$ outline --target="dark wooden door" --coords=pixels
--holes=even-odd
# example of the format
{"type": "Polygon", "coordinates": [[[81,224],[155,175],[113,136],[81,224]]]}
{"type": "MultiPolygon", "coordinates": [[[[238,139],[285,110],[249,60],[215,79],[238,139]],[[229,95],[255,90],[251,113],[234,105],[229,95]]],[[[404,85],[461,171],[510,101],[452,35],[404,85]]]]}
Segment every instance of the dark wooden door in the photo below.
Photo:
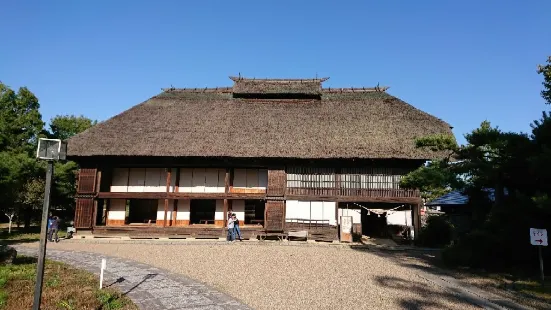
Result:
{"type": "Polygon", "coordinates": [[[74,224],[75,228],[83,228],[87,229],[92,228],[93,221],[94,205],[94,198],[76,198],[75,218],[75,222],[74,224]]]}
{"type": "Polygon", "coordinates": [[[283,231],[285,227],[285,201],[267,201],[265,209],[265,224],[264,228],[268,231],[283,231]]]}

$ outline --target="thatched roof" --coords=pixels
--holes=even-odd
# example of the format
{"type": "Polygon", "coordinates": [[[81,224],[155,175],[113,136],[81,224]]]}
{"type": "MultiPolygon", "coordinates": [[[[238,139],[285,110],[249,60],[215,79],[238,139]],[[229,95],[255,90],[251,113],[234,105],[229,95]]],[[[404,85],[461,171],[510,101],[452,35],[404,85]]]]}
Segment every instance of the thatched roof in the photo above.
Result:
{"type": "Polygon", "coordinates": [[[432,134],[451,134],[450,126],[445,122],[420,110],[385,92],[386,88],[321,88],[322,79],[286,80],[257,80],[234,78],[234,87],[195,89],[168,89],[144,102],[107,120],[68,140],[68,155],[73,157],[96,156],[166,156],[298,158],[364,158],[431,159],[435,155],[429,151],[414,148],[414,142],[416,138],[432,134]],[[274,99],[264,97],[260,99],[236,98],[235,93],[248,92],[252,94],[258,91],[293,94],[314,91],[314,87],[319,94],[318,100],[299,96],[274,99]]]}
{"type": "Polygon", "coordinates": [[[315,79],[254,79],[238,77],[229,77],[234,81],[233,92],[237,94],[282,94],[280,93],[289,94],[320,94],[322,90],[322,82],[326,81],[329,78],[315,79]]]}

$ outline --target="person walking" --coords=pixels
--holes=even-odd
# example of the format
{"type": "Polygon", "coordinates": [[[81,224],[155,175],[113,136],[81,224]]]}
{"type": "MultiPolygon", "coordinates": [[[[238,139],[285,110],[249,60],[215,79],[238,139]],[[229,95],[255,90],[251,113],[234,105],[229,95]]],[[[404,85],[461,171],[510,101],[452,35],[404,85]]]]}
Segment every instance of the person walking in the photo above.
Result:
{"type": "Polygon", "coordinates": [[[56,216],[54,216],[50,226],[51,230],[50,241],[55,241],[56,243],[59,242],[58,232],[59,230],[59,218],[56,216]]]}
{"type": "Polygon", "coordinates": [[[234,236],[239,238],[240,241],[242,241],[242,238],[240,229],[239,224],[239,220],[237,218],[235,213],[232,214],[232,218],[234,221],[234,236]]]}
{"type": "Polygon", "coordinates": [[[54,219],[51,213],[50,214],[48,218],[47,227],[47,240],[49,241],[53,241],[52,238],[52,224],[54,220],[54,219]]]}

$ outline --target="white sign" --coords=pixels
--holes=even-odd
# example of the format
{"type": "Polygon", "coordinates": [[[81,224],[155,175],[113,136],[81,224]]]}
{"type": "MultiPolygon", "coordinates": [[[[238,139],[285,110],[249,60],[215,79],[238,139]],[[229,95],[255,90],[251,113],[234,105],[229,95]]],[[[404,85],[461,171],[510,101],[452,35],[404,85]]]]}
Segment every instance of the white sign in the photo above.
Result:
{"type": "Polygon", "coordinates": [[[352,231],[352,216],[341,216],[341,231],[344,233],[350,234],[352,231]]]}
{"type": "Polygon", "coordinates": [[[542,229],[530,228],[530,240],[532,245],[544,246],[548,246],[548,242],[547,231],[546,229],[542,229]]]}

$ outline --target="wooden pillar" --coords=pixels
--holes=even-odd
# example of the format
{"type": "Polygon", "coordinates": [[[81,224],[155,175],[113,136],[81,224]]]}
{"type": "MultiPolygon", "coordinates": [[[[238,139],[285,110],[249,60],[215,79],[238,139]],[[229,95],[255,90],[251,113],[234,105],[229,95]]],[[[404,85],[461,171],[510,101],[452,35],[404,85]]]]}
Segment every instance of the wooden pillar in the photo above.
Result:
{"type": "Polygon", "coordinates": [[[233,186],[234,170],[233,168],[226,168],[225,181],[225,192],[226,194],[231,192],[231,187],[233,186]]]}
{"type": "Polygon", "coordinates": [[[224,227],[227,227],[227,216],[229,208],[229,201],[228,199],[224,199],[223,204],[224,202],[223,206],[224,210],[223,209],[224,215],[224,219],[223,224],[224,222],[224,227]]]}
{"type": "MultiPolygon", "coordinates": [[[[168,198],[165,198],[164,205],[164,218],[163,227],[166,227],[167,225],[167,219],[168,205],[169,203],[168,198]]],[[[166,190],[166,194],[167,193],[170,191],[171,175],[171,168],[167,168],[166,190]]]]}
{"type": "Polygon", "coordinates": [[[340,168],[336,168],[338,169],[335,169],[335,191],[334,195],[337,196],[341,195],[340,194],[341,184],[341,173],[340,168]]]}
{"type": "Polygon", "coordinates": [[[176,173],[175,187],[174,192],[179,192],[180,175],[180,168],[177,168],[176,173]]]}
{"type": "Polygon", "coordinates": [[[175,199],[173,202],[172,220],[172,222],[171,226],[176,226],[177,220],[178,203],[178,199],[175,199]]]}

